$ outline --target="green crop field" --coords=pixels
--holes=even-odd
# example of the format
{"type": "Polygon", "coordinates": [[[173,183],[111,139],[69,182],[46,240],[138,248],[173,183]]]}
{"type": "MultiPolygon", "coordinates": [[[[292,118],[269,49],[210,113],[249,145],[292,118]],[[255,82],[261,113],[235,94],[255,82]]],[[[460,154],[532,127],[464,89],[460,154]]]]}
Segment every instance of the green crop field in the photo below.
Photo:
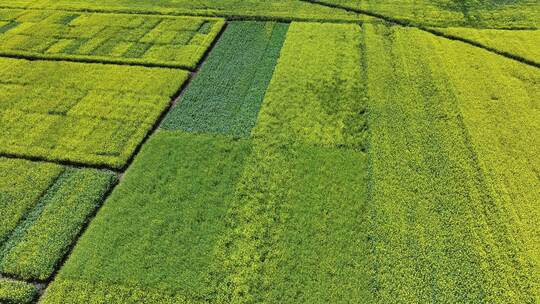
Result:
{"type": "Polygon", "coordinates": [[[336,303],[388,304],[393,303],[540,303],[540,23],[540,3],[535,0],[193,0],[5,0],[0,3],[0,304],[25,304],[336,303]]]}

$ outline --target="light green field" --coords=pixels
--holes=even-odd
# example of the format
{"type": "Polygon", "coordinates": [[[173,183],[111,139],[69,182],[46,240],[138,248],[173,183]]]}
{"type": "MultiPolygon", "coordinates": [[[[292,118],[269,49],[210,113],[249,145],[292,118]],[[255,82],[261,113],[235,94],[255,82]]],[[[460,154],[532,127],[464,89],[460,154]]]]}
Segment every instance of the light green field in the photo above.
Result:
{"type": "Polygon", "coordinates": [[[124,165],[170,101],[172,97],[187,77],[187,72],[179,70],[110,65],[95,65],[89,64],[46,61],[34,61],[0,58],[0,73],[2,93],[0,97],[0,123],[4,126],[0,131],[0,154],[4,154],[59,161],[65,161],[119,168],[124,165]]]}
{"type": "Polygon", "coordinates": [[[540,4],[534,0],[240,0],[5,0],[0,7],[0,304],[41,304],[311,303],[433,303],[516,304],[540,302],[540,36],[540,4]]]}

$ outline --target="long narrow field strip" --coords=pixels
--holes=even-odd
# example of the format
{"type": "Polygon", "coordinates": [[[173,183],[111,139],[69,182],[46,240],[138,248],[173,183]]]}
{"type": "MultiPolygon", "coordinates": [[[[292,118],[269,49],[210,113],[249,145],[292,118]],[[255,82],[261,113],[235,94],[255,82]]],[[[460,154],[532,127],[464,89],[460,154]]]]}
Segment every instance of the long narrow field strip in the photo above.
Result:
{"type": "Polygon", "coordinates": [[[0,55],[5,55],[49,59],[65,59],[98,62],[135,64],[184,68],[193,69],[201,59],[207,49],[220,31],[224,23],[223,19],[191,17],[175,17],[117,14],[84,13],[43,10],[11,10],[1,9],[0,14],[0,55]]]}
{"type": "Polygon", "coordinates": [[[540,192],[538,173],[539,138],[538,85],[540,73],[537,69],[462,43],[434,36],[416,29],[366,25],[365,46],[367,57],[369,97],[370,163],[369,246],[371,250],[370,264],[378,303],[421,303],[425,302],[474,303],[526,303],[538,298],[540,274],[538,229],[533,219],[538,219],[540,192]]]}
{"type": "Polygon", "coordinates": [[[37,295],[37,290],[33,285],[28,283],[10,280],[0,278],[0,302],[6,304],[29,304],[34,300],[37,295]]]}
{"type": "Polygon", "coordinates": [[[231,22],[223,35],[201,70],[175,108],[168,115],[161,127],[166,129],[205,133],[219,133],[240,136],[249,136],[254,125],[267,87],[273,73],[276,62],[288,28],[288,24],[255,22],[231,22]]]}
{"type": "Polygon", "coordinates": [[[397,1],[377,0],[303,0],[302,1],[335,7],[356,12],[362,12],[389,20],[413,25],[446,27],[451,26],[457,26],[481,28],[519,29],[526,28],[540,29],[540,3],[535,0],[519,0],[513,1],[485,0],[481,1],[471,0],[450,1],[446,0],[403,0],[397,1]]]}
{"type": "Polygon", "coordinates": [[[18,224],[30,210],[34,208],[39,199],[55,181],[62,171],[62,166],[51,164],[41,164],[27,161],[4,159],[3,157],[0,161],[0,212],[0,246],[6,241],[18,224]]]}
{"type": "Polygon", "coordinates": [[[188,76],[186,71],[169,69],[45,61],[31,61],[0,58],[0,126],[0,154],[51,160],[73,162],[121,169],[159,117],[188,76]]]}
{"type": "Polygon", "coordinates": [[[493,49],[518,57],[520,57],[535,63],[540,66],[540,30],[505,30],[483,29],[459,28],[434,28],[435,31],[441,32],[451,37],[457,37],[472,41],[493,49]]]}
{"type": "Polygon", "coordinates": [[[84,10],[115,12],[163,14],[186,15],[217,16],[227,17],[231,19],[240,18],[247,19],[298,20],[352,21],[357,21],[363,19],[358,14],[329,8],[304,2],[300,0],[244,0],[240,1],[230,0],[172,0],[150,1],[100,0],[80,0],[76,1],[68,0],[3,0],[0,7],[23,8],[84,10]]]}
{"type": "Polygon", "coordinates": [[[349,147],[362,150],[365,143],[366,125],[362,114],[365,110],[365,101],[363,97],[360,52],[361,31],[359,25],[304,23],[293,23],[290,27],[273,77],[266,93],[259,117],[258,129],[254,136],[259,136],[277,143],[294,143],[327,147],[349,147]],[[278,124],[282,128],[274,128],[278,124]]]}
{"type": "MultiPolygon", "coordinates": [[[[28,280],[46,280],[55,270],[57,265],[73,242],[90,214],[101,204],[103,197],[114,181],[114,176],[111,172],[88,169],[78,169],[64,168],[60,166],[19,160],[0,158],[4,182],[0,193],[3,198],[2,203],[2,215],[9,216],[14,206],[20,208],[21,201],[17,199],[35,191],[41,193],[40,197],[31,197],[31,206],[27,207],[23,216],[17,216],[15,226],[0,245],[0,273],[28,280]],[[47,173],[55,175],[54,181],[45,189],[35,182],[43,178],[47,173]],[[14,188],[10,188],[10,182],[9,178],[14,181],[14,188]]],[[[1,227],[5,231],[4,225],[13,228],[12,222],[3,223],[1,227]]]]}
{"type": "Polygon", "coordinates": [[[242,171],[244,161],[250,150],[250,141],[234,139],[160,131],[149,140],[128,170],[119,186],[115,189],[87,230],[45,296],[44,303],[61,303],[68,297],[71,303],[103,302],[116,303],[175,303],[211,300],[216,297],[216,286],[221,280],[219,273],[215,273],[212,268],[217,262],[214,251],[226,223],[225,215],[233,195],[236,182],[242,171]]]}

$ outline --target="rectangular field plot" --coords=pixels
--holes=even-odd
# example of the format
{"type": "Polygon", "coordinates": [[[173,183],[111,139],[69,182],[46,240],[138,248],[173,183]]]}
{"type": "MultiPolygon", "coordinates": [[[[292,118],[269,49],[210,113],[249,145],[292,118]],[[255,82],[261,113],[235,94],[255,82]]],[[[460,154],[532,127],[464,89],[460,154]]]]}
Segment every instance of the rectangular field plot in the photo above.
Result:
{"type": "Polygon", "coordinates": [[[361,31],[359,25],[347,24],[298,23],[294,21],[289,29],[272,79],[268,87],[259,116],[257,125],[253,131],[254,136],[272,140],[277,144],[284,143],[294,143],[327,147],[349,147],[363,150],[366,135],[364,118],[365,102],[363,95],[360,41],[361,43],[361,31]]]}
{"type": "Polygon", "coordinates": [[[537,176],[540,169],[540,113],[538,103],[540,99],[540,71],[535,68],[460,42],[441,38],[414,28],[390,27],[379,25],[364,25],[369,95],[369,109],[371,198],[369,240],[373,252],[371,269],[379,303],[394,303],[396,299],[404,303],[444,302],[451,303],[533,303],[540,295],[540,245],[538,222],[540,215],[540,181],[537,176]]]}
{"type": "Polygon", "coordinates": [[[37,295],[37,290],[35,286],[28,283],[5,279],[0,278],[0,303],[5,303],[12,304],[10,303],[21,304],[29,304],[34,300],[37,295]]]}
{"type": "Polygon", "coordinates": [[[97,215],[44,297],[43,303],[60,303],[68,297],[73,303],[101,302],[122,303],[190,303],[200,302],[219,303],[239,302],[270,303],[332,303],[347,299],[357,302],[369,296],[366,277],[363,217],[366,199],[366,155],[349,149],[303,148],[285,151],[266,145],[263,140],[254,148],[251,141],[211,135],[166,131],[159,131],[143,148],[119,185],[97,215]]]}
{"type": "Polygon", "coordinates": [[[117,168],[124,166],[136,147],[152,127],[159,116],[169,103],[171,98],[187,78],[188,72],[170,69],[60,62],[32,61],[13,59],[0,59],[0,133],[0,154],[52,160],[73,162],[117,168]]]}
{"type": "Polygon", "coordinates": [[[36,163],[24,160],[19,160],[0,158],[1,175],[0,180],[0,212],[2,216],[0,223],[0,228],[3,233],[0,243],[0,273],[28,280],[46,280],[52,274],[91,213],[96,209],[114,180],[114,176],[111,172],[88,169],[76,169],[43,163],[36,163]]]}
{"type": "Polygon", "coordinates": [[[113,192],[77,245],[53,286],[47,293],[45,303],[60,303],[67,298],[78,304],[84,301],[122,303],[188,303],[192,301],[214,297],[215,285],[221,278],[212,273],[217,261],[214,251],[226,224],[224,217],[230,204],[236,182],[242,172],[244,160],[250,149],[249,141],[214,137],[207,135],[196,135],[159,131],[143,148],[119,185],[113,192]]]}
{"type": "Polygon", "coordinates": [[[173,67],[194,68],[219,32],[225,22],[219,18],[177,17],[117,14],[85,13],[39,10],[16,10],[2,9],[0,13],[0,54],[26,56],[37,58],[70,59],[85,61],[112,63],[123,63],[173,67]]]}
{"type": "Polygon", "coordinates": [[[231,22],[202,68],[180,101],[179,105],[170,112],[161,126],[165,129],[204,133],[220,133],[238,136],[249,136],[256,121],[261,103],[274,70],[275,65],[288,28],[288,24],[269,22],[231,22]]]}

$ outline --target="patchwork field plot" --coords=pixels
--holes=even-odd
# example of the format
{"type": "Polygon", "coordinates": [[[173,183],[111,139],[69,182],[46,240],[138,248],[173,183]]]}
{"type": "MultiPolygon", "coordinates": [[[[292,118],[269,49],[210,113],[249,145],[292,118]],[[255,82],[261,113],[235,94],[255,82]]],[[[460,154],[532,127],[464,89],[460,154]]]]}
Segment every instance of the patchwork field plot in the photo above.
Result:
{"type": "Polygon", "coordinates": [[[196,132],[220,133],[238,136],[249,136],[252,128],[255,124],[261,103],[272,75],[282,45],[288,28],[288,24],[253,22],[232,22],[229,26],[198,75],[180,101],[178,107],[174,108],[161,126],[166,129],[196,132]]]}
{"type": "Polygon", "coordinates": [[[0,85],[2,92],[0,96],[0,121],[3,127],[0,131],[0,153],[27,157],[74,162],[118,168],[123,166],[162,112],[168,105],[172,97],[187,77],[187,72],[176,70],[123,66],[43,61],[31,61],[0,58],[0,85]]]}
{"type": "Polygon", "coordinates": [[[218,33],[223,25],[223,20],[191,17],[165,17],[137,15],[115,14],[83,13],[51,11],[0,10],[0,54],[35,58],[72,59],[87,61],[139,64],[160,66],[194,68],[218,33]]]}
{"type": "Polygon", "coordinates": [[[206,0],[5,0],[0,5],[0,303],[84,304],[175,303],[536,303],[540,301],[540,55],[540,6],[536,0],[487,1],[279,0],[216,1],[206,0]]]}
{"type": "Polygon", "coordinates": [[[55,165],[36,163],[23,160],[16,160],[0,158],[1,178],[0,194],[2,198],[0,208],[2,215],[0,226],[3,235],[0,241],[0,272],[15,277],[34,280],[45,280],[53,273],[56,267],[80,231],[87,218],[101,202],[104,195],[109,188],[113,181],[113,174],[109,172],[87,169],[73,169],[55,165]]]}

